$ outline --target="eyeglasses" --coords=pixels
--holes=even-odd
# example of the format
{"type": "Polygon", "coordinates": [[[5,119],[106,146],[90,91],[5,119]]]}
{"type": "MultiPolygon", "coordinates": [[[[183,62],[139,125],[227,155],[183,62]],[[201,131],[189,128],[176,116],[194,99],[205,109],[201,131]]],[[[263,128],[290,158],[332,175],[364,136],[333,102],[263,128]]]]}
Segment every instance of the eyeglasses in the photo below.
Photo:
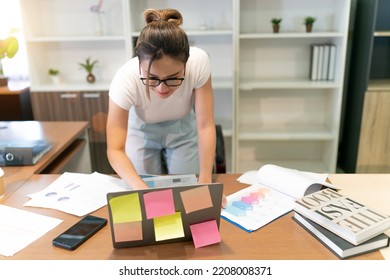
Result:
{"type": "Polygon", "coordinates": [[[163,83],[167,86],[170,87],[176,87],[181,85],[184,80],[184,78],[170,78],[161,80],[156,78],[140,78],[140,79],[145,86],[156,87],[163,83]]]}

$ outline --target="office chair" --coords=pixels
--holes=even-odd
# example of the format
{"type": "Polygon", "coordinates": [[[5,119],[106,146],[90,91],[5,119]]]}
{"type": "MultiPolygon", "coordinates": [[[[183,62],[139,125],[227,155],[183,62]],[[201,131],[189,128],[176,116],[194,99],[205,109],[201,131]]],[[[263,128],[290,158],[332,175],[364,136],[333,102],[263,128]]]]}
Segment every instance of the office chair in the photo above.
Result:
{"type": "MultiPolygon", "coordinates": [[[[214,164],[213,169],[213,173],[226,173],[226,164],[225,149],[223,133],[222,126],[217,124],[216,127],[216,148],[214,164]]],[[[167,174],[167,168],[166,163],[163,156],[161,154],[162,160],[162,174],[167,174]]]]}
{"type": "Polygon", "coordinates": [[[226,173],[226,166],[225,147],[222,126],[218,124],[216,126],[216,150],[214,168],[214,173],[226,173]]]}

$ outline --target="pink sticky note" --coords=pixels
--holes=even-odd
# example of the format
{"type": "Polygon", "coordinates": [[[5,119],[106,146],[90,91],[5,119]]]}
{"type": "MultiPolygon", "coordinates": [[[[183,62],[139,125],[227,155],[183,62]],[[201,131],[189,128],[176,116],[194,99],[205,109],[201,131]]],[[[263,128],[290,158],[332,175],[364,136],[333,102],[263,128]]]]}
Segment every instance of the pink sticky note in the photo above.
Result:
{"type": "Polygon", "coordinates": [[[212,221],[203,222],[196,224],[190,225],[190,228],[195,248],[197,248],[217,243],[221,242],[221,239],[216,220],[210,220],[212,221]]]}
{"type": "Polygon", "coordinates": [[[173,196],[172,189],[157,191],[152,191],[144,194],[144,202],[147,219],[150,219],[167,215],[171,215],[175,213],[175,209],[173,196]]]}

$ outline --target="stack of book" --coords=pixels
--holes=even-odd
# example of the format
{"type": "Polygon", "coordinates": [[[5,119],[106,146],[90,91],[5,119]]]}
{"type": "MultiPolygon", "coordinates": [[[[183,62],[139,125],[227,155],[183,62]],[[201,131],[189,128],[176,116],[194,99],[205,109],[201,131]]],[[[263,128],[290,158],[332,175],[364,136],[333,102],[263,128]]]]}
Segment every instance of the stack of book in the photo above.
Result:
{"type": "Polygon", "coordinates": [[[336,46],[333,44],[312,44],[311,47],[311,56],[310,75],[310,79],[314,81],[330,81],[334,80],[335,76],[336,54],[336,46]]]}
{"type": "Polygon", "coordinates": [[[327,247],[340,258],[343,259],[384,248],[389,246],[389,236],[385,234],[386,230],[390,229],[390,216],[375,210],[368,206],[358,202],[334,190],[327,188],[305,196],[295,201],[294,212],[293,219],[327,247]]]}

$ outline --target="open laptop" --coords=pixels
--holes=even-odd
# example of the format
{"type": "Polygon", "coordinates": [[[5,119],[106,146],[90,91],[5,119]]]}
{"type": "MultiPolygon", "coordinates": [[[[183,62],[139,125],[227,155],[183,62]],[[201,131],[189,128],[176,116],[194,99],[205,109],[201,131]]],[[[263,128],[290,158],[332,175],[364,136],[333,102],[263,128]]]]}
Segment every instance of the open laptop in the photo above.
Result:
{"type": "Polygon", "coordinates": [[[107,198],[110,224],[112,236],[113,247],[118,248],[123,248],[167,243],[193,240],[196,248],[220,242],[219,229],[223,189],[223,184],[219,183],[212,183],[210,184],[201,184],[126,191],[122,192],[108,193],[107,198]]]}

